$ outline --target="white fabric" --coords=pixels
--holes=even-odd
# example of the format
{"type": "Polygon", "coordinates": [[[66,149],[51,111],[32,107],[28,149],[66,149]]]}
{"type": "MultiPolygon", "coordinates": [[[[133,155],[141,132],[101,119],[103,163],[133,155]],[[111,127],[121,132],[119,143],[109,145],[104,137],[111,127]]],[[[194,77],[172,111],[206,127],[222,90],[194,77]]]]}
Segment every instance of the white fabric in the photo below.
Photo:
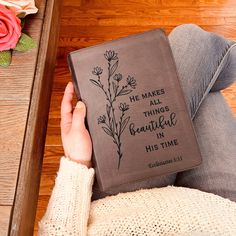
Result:
{"type": "Polygon", "coordinates": [[[236,235],[236,203],[213,194],[202,192],[198,190],[180,187],[171,186],[162,188],[144,189],[133,192],[125,193],[121,193],[115,196],[110,196],[90,203],[94,178],[94,169],[73,162],[63,157],[61,161],[60,168],[54,189],[45,215],[40,223],[39,231],[39,235],[94,235],[98,236],[109,235],[149,235],[147,236],[157,235],[236,235]]]}

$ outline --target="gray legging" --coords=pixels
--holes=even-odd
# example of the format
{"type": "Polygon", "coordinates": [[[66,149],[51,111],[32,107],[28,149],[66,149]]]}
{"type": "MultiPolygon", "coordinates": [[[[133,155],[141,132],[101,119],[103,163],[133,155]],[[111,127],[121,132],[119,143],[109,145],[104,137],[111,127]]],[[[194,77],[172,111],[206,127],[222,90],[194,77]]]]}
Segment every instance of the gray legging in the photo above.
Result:
{"type": "Polygon", "coordinates": [[[223,97],[219,91],[232,83],[236,77],[236,43],[228,40],[218,35],[204,31],[198,26],[191,24],[177,26],[170,34],[169,39],[179,76],[186,100],[189,112],[192,117],[203,160],[203,163],[198,167],[194,169],[165,176],[155,177],[142,181],[124,186],[121,186],[107,192],[100,192],[97,183],[94,183],[92,200],[119,193],[121,187],[123,191],[133,191],[142,188],[146,188],[161,187],[169,185],[181,186],[199,189],[208,192],[214,193],[232,200],[236,202],[236,120],[229,108],[223,97]]]}

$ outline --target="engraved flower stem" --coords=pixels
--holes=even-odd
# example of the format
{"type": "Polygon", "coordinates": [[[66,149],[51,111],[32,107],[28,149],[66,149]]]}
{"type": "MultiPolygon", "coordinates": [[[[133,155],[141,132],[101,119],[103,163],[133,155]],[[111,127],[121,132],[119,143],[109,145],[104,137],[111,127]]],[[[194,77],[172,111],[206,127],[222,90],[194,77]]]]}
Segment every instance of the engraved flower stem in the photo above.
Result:
{"type": "MultiPolygon", "coordinates": [[[[117,95],[119,94],[117,93],[119,86],[119,82],[117,80],[117,84],[115,85],[117,85],[117,89],[115,94],[114,95],[112,102],[116,101],[116,97],[119,97],[117,95]]],[[[122,87],[124,87],[123,85],[122,87]]]]}
{"type": "Polygon", "coordinates": [[[119,157],[118,166],[118,170],[120,166],[121,157],[122,159],[121,147],[121,143],[120,139],[121,133],[121,126],[124,115],[125,114],[123,110],[122,113],[122,114],[120,118],[119,124],[120,124],[119,128],[119,132],[117,136],[118,136],[118,152],[117,150],[119,157]]]}
{"type": "MultiPolygon", "coordinates": [[[[118,138],[117,126],[114,110],[115,110],[113,106],[114,99],[112,99],[111,91],[110,86],[111,88],[110,78],[111,80],[110,68],[111,70],[111,64],[109,60],[108,63],[108,90],[110,97],[109,102],[111,107],[113,119],[115,131],[115,136],[117,136],[118,138]]],[[[115,99],[115,96],[114,97],[115,99]]]]}
{"type": "Polygon", "coordinates": [[[117,125],[115,117],[114,109],[115,110],[113,107],[113,103],[111,100],[110,103],[111,106],[113,119],[115,132],[114,136],[115,142],[117,145],[119,152],[118,153],[120,157],[120,142],[118,138],[117,125]],[[116,139],[117,137],[117,141],[116,139]]]}
{"type": "Polygon", "coordinates": [[[114,142],[116,143],[118,150],[117,152],[119,156],[118,166],[118,170],[120,166],[120,162],[122,155],[121,151],[121,147],[120,134],[118,132],[117,124],[118,125],[116,122],[115,112],[114,112],[115,110],[113,106],[113,102],[115,101],[117,94],[114,94],[114,98],[112,100],[111,90],[110,88],[111,84],[110,82],[111,76],[110,72],[111,66],[110,60],[108,63],[108,89],[110,97],[110,100],[109,101],[112,111],[113,120],[114,124],[115,133],[114,135],[117,139],[118,140],[114,142]]]}
{"type": "Polygon", "coordinates": [[[119,95],[122,91],[128,87],[128,84],[124,85],[126,86],[122,86],[120,90],[117,94],[119,97],[119,95]]]}
{"type": "Polygon", "coordinates": [[[109,100],[109,98],[107,93],[104,88],[103,84],[102,84],[100,79],[100,75],[97,75],[98,79],[98,81],[100,84],[101,89],[102,89],[106,96],[106,100],[110,101],[109,100]]]}
{"type": "Polygon", "coordinates": [[[110,75],[111,64],[109,60],[108,63],[108,90],[110,97],[110,101],[111,99],[111,92],[110,88],[111,82],[110,84],[111,73],[110,75]]]}
{"type": "MultiPolygon", "coordinates": [[[[100,75],[97,75],[99,84],[100,84],[100,86],[106,96],[106,100],[109,101],[109,97],[105,89],[104,88],[103,84],[102,84],[100,79],[100,75]]],[[[109,113],[107,113],[109,121],[109,127],[110,125],[109,129],[111,126],[111,118],[109,113]]]]}
{"type": "Polygon", "coordinates": [[[132,77],[129,74],[126,80],[128,82],[122,86],[118,83],[122,80],[122,74],[119,73],[114,75],[113,79],[111,82],[112,77],[116,70],[118,66],[118,61],[117,53],[109,49],[104,55],[108,63],[108,85],[106,89],[101,82],[101,78],[100,76],[104,70],[98,66],[93,69],[92,74],[97,75],[98,80],[89,79],[92,83],[102,89],[105,95],[107,101],[106,104],[106,111],[107,115],[100,116],[98,119],[98,124],[104,124],[102,128],[106,134],[112,137],[113,141],[117,147],[117,151],[119,159],[118,164],[118,170],[120,166],[121,160],[123,155],[121,151],[121,136],[130,118],[129,116],[124,119],[125,113],[130,107],[125,103],[120,103],[119,110],[123,111],[122,112],[120,117],[116,117],[115,115],[117,112],[115,109],[114,105],[117,97],[129,94],[135,88],[136,84],[136,80],[132,77]],[[117,81],[116,85],[114,81],[117,81]],[[108,118],[106,123],[106,117],[108,118]],[[117,123],[116,121],[117,118],[117,123]]]}
{"type": "MultiPolygon", "coordinates": [[[[100,86],[106,96],[106,100],[109,102],[111,110],[112,110],[113,122],[115,130],[115,134],[113,134],[113,139],[115,144],[118,146],[117,139],[116,141],[117,133],[117,126],[115,117],[113,104],[114,100],[114,98],[112,101],[111,97],[110,86],[109,88],[110,84],[110,72],[107,73],[109,73],[108,82],[109,80],[108,86],[108,90],[110,97],[108,95],[102,84],[100,79],[100,75],[97,75],[98,79],[98,81],[100,84],[100,86]]],[[[106,124],[111,131],[111,117],[109,113],[107,113],[109,122],[109,126],[106,124]]],[[[110,62],[109,65],[109,70],[107,71],[110,71],[110,62]]]]}

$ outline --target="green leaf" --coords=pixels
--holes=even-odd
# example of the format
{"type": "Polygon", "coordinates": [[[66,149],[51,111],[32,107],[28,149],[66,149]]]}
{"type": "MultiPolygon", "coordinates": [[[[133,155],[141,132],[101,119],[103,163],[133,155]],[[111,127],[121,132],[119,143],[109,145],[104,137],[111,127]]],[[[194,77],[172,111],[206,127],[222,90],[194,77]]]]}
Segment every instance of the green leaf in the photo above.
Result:
{"type": "Polygon", "coordinates": [[[6,51],[0,51],[0,66],[4,67],[8,67],[11,63],[11,57],[12,59],[11,52],[12,51],[8,50],[6,51]]]}
{"type": "Polygon", "coordinates": [[[22,33],[20,38],[15,48],[14,49],[14,50],[22,52],[25,52],[30,50],[36,47],[36,44],[31,37],[23,33],[22,33]]]}

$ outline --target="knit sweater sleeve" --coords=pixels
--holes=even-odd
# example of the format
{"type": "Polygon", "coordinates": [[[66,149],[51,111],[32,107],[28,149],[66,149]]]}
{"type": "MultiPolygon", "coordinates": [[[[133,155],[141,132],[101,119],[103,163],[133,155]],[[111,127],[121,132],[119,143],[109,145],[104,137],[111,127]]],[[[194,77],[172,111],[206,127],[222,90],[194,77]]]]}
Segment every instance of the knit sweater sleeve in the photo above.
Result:
{"type": "Polygon", "coordinates": [[[92,187],[94,179],[94,168],[88,168],[84,165],[72,161],[62,156],[60,163],[60,167],[57,176],[55,184],[46,212],[44,216],[39,224],[39,235],[51,235],[49,236],[58,235],[73,235],[82,236],[86,235],[87,231],[87,224],[89,216],[92,192],[92,187]]]}

